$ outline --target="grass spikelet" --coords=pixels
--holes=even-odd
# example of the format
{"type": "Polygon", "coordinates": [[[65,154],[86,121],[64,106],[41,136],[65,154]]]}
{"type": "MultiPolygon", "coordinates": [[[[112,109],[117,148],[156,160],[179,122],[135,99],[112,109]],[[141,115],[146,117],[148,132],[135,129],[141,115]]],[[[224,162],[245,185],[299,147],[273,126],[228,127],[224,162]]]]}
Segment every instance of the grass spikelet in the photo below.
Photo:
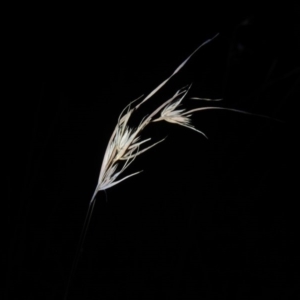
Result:
{"type": "Polygon", "coordinates": [[[145,127],[151,123],[164,120],[168,122],[173,123],[190,128],[200,133],[206,137],[204,133],[194,128],[190,123],[191,110],[187,115],[185,109],[179,110],[175,110],[180,104],[187,94],[191,86],[185,87],[179,90],[169,99],[162,104],[149,115],[142,120],[137,128],[130,127],[128,123],[132,114],[144,103],[157,93],[173,76],[177,74],[193,55],[202,47],[208,43],[217,36],[217,35],[201,44],[183,63],[181,63],[172,74],[152,91],[138,104],[132,107],[132,104],[139,100],[141,97],[133,101],[123,109],[120,115],[116,126],[112,134],[107,146],[101,168],[96,191],[105,190],[112,187],[121,182],[131,177],[140,173],[141,171],[136,172],[126,176],[118,180],[117,179],[128,167],[134,160],[137,156],[145,152],[163,141],[163,139],[148,146],[142,149],[141,146],[145,143],[149,142],[151,138],[140,141],[140,136],[145,127]],[[154,119],[159,113],[162,115],[158,118],[154,119]],[[118,167],[121,170],[117,171],[118,167]]]}

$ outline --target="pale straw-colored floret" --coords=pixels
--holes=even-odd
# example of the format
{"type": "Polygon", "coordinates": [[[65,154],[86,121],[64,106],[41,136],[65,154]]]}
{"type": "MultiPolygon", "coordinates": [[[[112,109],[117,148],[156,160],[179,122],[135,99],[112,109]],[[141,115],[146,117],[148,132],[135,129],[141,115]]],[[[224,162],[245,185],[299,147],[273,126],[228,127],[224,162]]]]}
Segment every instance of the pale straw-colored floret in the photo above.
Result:
{"type": "Polygon", "coordinates": [[[192,125],[191,126],[191,121],[190,117],[192,116],[191,111],[186,111],[186,109],[182,109],[176,110],[180,105],[181,107],[181,103],[184,98],[189,90],[191,86],[189,86],[185,93],[184,93],[182,97],[181,97],[175,102],[166,106],[161,112],[161,113],[160,117],[152,121],[155,122],[161,121],[163,120],[168,122],[177,124],[191,129],[200,133],[206,137],[207,139],[207,136],[201,131],[197,129],[192,125]]]}

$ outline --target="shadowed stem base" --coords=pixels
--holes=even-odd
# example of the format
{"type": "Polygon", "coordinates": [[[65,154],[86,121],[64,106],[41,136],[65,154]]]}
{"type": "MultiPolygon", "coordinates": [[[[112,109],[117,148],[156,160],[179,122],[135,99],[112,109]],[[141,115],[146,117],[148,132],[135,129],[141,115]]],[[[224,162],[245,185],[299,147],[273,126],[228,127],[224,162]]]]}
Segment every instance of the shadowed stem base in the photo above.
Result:
{"type": "Polygon", "coordinates": [[[96,197],[98,190],[96,190],[93,195],[92,199],[90,201],[88,209],[84,223],[79,242],[74,259],[72,267],[68,281],[64,297],[64,300],[66,300],[68,295],[68,293],[74,274],[77,267],[80,255],[82,253],[83,249],[83,245],[86,235],[90,222],[94,208],[96,201],[96,197]]]}

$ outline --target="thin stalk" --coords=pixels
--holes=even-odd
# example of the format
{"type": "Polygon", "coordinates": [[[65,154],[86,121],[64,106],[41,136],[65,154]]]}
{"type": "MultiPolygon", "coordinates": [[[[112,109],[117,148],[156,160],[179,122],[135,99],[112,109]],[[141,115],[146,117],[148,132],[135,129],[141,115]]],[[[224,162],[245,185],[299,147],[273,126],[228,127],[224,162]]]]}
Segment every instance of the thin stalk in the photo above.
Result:
{"type": "Polygon", "coordinates": [[[92,215],[96,201],[96,197],[98,190],[96,189],[90,201],[88,209],[82,230],[74,259],[72,267],[68,281],[65,293],[64,300],[66,300],[68,295],[68,293],[73,277],[79,261],[80,255],[81,254],[83,250],[83,246],[92,215]]]}

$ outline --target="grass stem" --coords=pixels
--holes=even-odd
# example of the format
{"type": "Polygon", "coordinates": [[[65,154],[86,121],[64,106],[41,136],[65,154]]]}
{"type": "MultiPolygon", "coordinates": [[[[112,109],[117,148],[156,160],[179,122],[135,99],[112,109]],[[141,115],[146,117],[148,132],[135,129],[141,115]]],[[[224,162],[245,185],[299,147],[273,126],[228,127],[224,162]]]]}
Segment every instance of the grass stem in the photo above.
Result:
{"type": "Polygon", "coordinates": [[[98,190],[96,189],[90,201],[88,209],[82,230],[74,259],[72,267],[68,281],[65,293],[64,300],[66,300],[68,295],[69,290],[72,280],[78,264],[80,256],[83,251],[83,246],[92,215],[95,205],[96,201],[96,197],[98,190]]]}

